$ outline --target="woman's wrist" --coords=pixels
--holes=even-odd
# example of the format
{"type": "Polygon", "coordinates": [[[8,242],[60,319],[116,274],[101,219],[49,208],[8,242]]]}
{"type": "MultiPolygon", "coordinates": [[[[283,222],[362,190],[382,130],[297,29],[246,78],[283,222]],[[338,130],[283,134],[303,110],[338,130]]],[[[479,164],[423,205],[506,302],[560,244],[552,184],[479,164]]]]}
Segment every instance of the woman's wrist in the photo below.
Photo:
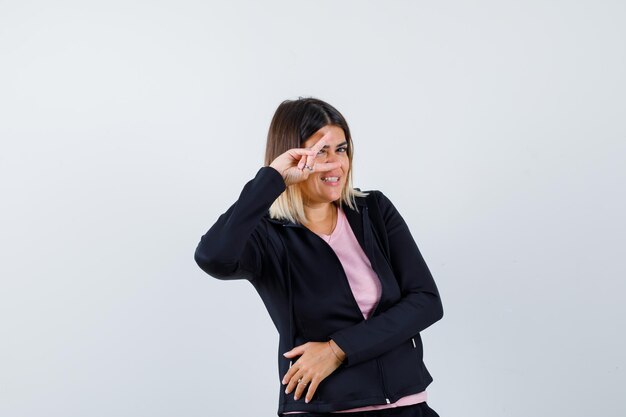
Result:
{"type": "Polygon", "coordinates": [[[332,339],[328,341],[328,343],[331,349],[337,358],[341,363],[343,363],[345,359],[345,353],[332,339]]]}

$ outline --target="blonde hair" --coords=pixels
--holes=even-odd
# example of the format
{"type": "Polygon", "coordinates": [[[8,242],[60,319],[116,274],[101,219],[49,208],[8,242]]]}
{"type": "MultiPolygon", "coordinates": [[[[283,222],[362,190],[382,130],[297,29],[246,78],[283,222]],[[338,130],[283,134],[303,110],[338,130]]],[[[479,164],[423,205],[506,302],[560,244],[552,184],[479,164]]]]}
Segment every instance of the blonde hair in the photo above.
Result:
{"type": "MultiPolygon", "coordinates": [[[[285,219],[295,223],[304,224],[308,223],[309,221],[305,214],[302,193],[297,183],[288,187],[274,202],[269,208],[270,217],[277,219],[285,219]]],[[[340,199],[331,202],[340,208],[345,204],[352,209],[358,211],[358,209],[355,201],[355,197],[364,197],[369,194],[353,188],[352,189],[351,180],[352,167],[350,167],[347,180],[342,190],[340,199]]]]}

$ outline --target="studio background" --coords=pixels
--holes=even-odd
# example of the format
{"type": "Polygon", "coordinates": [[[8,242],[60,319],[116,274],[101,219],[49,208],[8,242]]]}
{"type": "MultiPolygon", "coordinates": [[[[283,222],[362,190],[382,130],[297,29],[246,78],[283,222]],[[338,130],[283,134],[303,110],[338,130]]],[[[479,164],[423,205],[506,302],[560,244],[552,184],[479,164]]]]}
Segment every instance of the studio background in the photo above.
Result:
{"type": "Polygon", "coordinates": [[[619,1],[452,1],[430,2],[388,1],[149,1],[0,1],[0,252],[0,415],[15,417],[275,416],[279,385],[276,360],[278,335],[253,287],[247,281],[223,282],[204,274],[192,258],[200,237],[233,202],[262,165],[267,129],[280,101],[309,95],[328,101],[347,117],[355,146],[354,187],[383,190],[405,218],[441,292],[445,318],[423,332],[425,362],[433,377],[428,402],[442,417],[625,416],[626,410],[624,303],[626,112],[626,4],[619,1]]]}

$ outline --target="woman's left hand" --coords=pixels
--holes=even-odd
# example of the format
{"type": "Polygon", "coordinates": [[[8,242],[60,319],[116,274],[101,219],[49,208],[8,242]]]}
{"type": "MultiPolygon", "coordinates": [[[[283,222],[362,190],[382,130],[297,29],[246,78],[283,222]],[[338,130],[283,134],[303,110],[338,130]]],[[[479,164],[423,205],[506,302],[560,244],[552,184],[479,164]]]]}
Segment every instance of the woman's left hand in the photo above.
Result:
{"type": "MultiPolygon", "coordinates": [[[[287,384],[286,393],[288,394],[295,388],[294,400],[298,400],[301,396],[303,391],[308,386],[305,402],[309,402],[313,396],[319,384],[323,380],[338,368],[342,363],[336,355],[333,350],[343,357],[344,353],[335,343],[332,349],[328,342],[307,342],[292,349],[284,354],[285,357],[290,358],[301,355],[299,359],[293,363],[283,379],[283,384],[287,384]]],[[[334,343],[331,339],[330,343],[334,343]]]]}

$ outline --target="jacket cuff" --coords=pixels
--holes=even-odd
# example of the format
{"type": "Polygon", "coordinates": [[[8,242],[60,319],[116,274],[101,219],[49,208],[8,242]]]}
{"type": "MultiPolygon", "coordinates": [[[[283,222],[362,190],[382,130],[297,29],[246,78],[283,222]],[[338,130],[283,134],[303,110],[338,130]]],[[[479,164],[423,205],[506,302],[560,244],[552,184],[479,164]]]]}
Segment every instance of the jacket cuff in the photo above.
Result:
{"type": "Polygon", "coordinates": [[[330,339],[334,341],[345,354],[344,362],[343,360],[341,367],[347,367],[351,365],[351,362],[354,362],[354,353],[353,355],[354,350],[350,343],[349,344],[348,338],[344,337],[340,332],[336,332],[330,336],[330,339]]]}
{"type": "Polygon", "coordinates": [[[260,179],[263,185],[267,180],[267,186],[269,187],[279,195],[287,188],[283,178],[281,174],[274,168],[270,166],[262,166],[257,172],[255,178],[260,179]]]}

